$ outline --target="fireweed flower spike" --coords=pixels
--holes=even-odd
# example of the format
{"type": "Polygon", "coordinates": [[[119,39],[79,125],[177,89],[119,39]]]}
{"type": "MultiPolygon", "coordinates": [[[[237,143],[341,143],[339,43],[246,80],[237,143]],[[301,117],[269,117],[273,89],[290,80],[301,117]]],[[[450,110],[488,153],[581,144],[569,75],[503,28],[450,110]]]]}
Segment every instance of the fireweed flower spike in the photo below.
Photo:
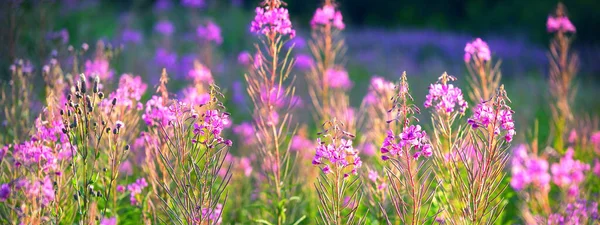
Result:
{"type": "MultiPolygon", "coordinates": [[[[231,178],[230,166],[223,167],[228,148],[232,145],[232,141],[224,138],[223,130],[230,124],[229,115],[219,100],[223,97],[217,86],[212,85],[210,90],[211,100],[208,104],[198,108],[194,108],[183,102],[176,101],[167,108],[174,116],[166,124],[162,123],[158,125],[159,140],[163,142],[162,147],[158,153],[158,159],[164,167],[166,173],[162,175],[166,177],[167,182],[162,182],[164,178],[156,177],[160,193],[165,194],[159,196],[171,221],[177,221],[177,224],[212,224],[220,219],[220,205],[226,201],[227,197],[224,193],[231,178]]],[[[127,188],[131,190],[131,198],[132,204],[137,200],[136,196],[146,184],[145,180],[139,180],[127,188]]]]}
{"type": "Polygon", "coordinates": [[[290,21],[287,9],[283,8],[285,3],[279,0],[265,0],[260,7],[256,7],[256,15],[251,24],[250,30],[258,35],[261,40],[262,45],[256,44],[257,53],[253,57],[254,66],[248,68],[249,70],[245,77],[247,84],[247,91],[254,105],[253,124],[257,139],[256,150],[262,171],[258,171],[266,180],[258,184],[259,190],[265,193],[258,199],[271,207],[263,207],[257,216],[258,220],[272,224],[280,224],[298,223],[305,218],[298,215],[296,210],[290,210],[292,202],[301,200],[296,194],[299,184],[293,170],[294,159],[297,152],[290,152],[290,141],[287,137],[294,136],[295,130],[292,118],[291,109],[298,106],[298,99],[294,97],[295,90],[294,83],[295,78],[290,79],[290,72],[294,65],[294,60],[289,58],[292,48],[288,48],[284,55],[280,52],[287,41],[295,36],[295,32],[290,21]]]}
{"type": "Polygon", "coordinates": [[[414,115],[420,113],[419,108],[412,104],[413,99],[409,92],[408,80],[404,71],[399,83],[396,87],[396,94],[393,100],[393,106],[389,111],[393,119],[387,122],[396,124],[395,130],[389,130],[387,138],[382,142],[380,150],[381,154],[381,159],[386,162],[386,170],[390,184],[390,199],[395,209],[396,215],[385,217],[394,220],[399,220],[406,224],[422,224],[432,220],[430,213],[438,214],[431,211],[431,202],[434,193],[434,189],[438,186],[432,176],[432,171],[430,166],[426,162],[433,152],[426,132],[422,130],[420,126],[412,124],[413,121],[418,121],[414,115]],[[408,196],[401,194],[406,192],[408,196]]]}
{"type": "Polygon", "coordinates": [[[362,224],[365,222],[358,219],[356,212],[358,205],[362,198],[362,192],[361,188],[362,184],[357,176],[358,170],[362,165],[362,161],[358,155],[358,150],[353,148],[352,143],[353,135],[341,130],[341,124],[334,119],[333,121],[324,123],[324,131],[320,133],[320,138],[317,140],[318,144],[312,164],[319,167],[322,172],[315,185],[319,198],[319,218],[317,221],[321,224],[362,224]],[[351,196],[349,200],[356,204],[344,204],[349,201],[344,196],[351,196]]]}
{"type": "Polygon", "coordinates": [[[468,96],[472,103],[477,103],[483,100],[489,100],[492,96],[494,91],[498,89],[500,83],[501,75],[499,68],[500,66],[500,61],[494,64],[491,55],[491,51],[487,43],[480,38],[476,38],[474,41],[467,43],[464,50],[465,52],[464,58],[466,66],[470,75],[468,81],[471,88],[471,91],[468,96]]]}
{"type": "Polygon", "coordinates": [[[334,117],[345,124],[348,131],[355,132],[355,126],[354,109],[350,108],[349,98],[347,92],[352,88],[353,84],[343,64],[344,62],[345,42],[341,32],[345,28],[342,15],[340,11],[336,9],[336,2],[327,0],[322,7],[316,10],[311,22],[312,38],[309,42],[309,47],[314,61],[307,73],[307,79],[310,97],[316,113],[314,119],[318,125],[334,117]]]}
{"type": "Polygon", "coordinates": [[[431,108],[431,117],[433,128],[433,134],[431,141],[433,152],[433,162],[436,179],[440,182],[442,190],[436,193],[435,199],[440,202],[439,206],[442,210],[437,218],[446,221],[459,221],[461,206],[460,202],[456,202],[457,196],[461,195],[462,190],[454,181],[454,174],[450,171],[458,169],[463,170],[465,169],[455,162],[458,158],[455,149],[462,147],[460,140],[464,138],[465,130],[465,126],[456,126],[466,111],[468,104],[464,99],[461,89],[448,82],[456,81],[456,78],[445,73],[438,78],[438,82],[430,85],[428,94],[424,103],[424,108],[431,108]]]}
{"type": "Polygon", "coordinates": [[[554,34],[549,47],[548,58],[550,63],[548,80],[549,90],[553,100],[552,109],[555,131],[555,138],[554,148],[560,151],[564,151],[565,147],[563,141],[568,132],[574,125],[574,119],[571,108],[573,100],[576,94],[576,88],[573,88],[573,82],[579,68],[579,56],[571,50],[571,45],[574,37],[570,34],[575,32],[575,28],[566,15],[566,7],[561,3],[559,3],[554,14],[549,16],[547,26],[549,32],[554,34]]]}
{"type": "Polygon", "coordinates": [[[455,153],[459,158],[453,163],[461,165],[452,171],[458,185],[463,188],[463,194],[458,196],[458,201],[467,207],[457,223],[462,224],[468,223],[481,224],[492,223],[497,220],[505,205],[501,195],[507,186],[501,182],[505,175],[504,170],[509,158],[508,149],[515,133],[514,124],[512,117],[513,112],[508,104],[510,102],[502,85],[491,100],[482,102],[476,106],[472,116],[468,119],[468,123],[471,127],[469,138],[462,138],[463,143],[459,144],[455,153]],[[462,166],[467,172],[461,170],[462,166]]]}

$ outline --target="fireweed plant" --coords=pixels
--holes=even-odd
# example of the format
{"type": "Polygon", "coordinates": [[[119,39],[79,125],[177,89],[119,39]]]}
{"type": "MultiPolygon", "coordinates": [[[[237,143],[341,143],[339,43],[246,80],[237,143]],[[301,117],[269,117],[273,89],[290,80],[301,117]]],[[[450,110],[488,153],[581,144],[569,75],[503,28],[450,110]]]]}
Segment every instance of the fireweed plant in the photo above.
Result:
{"type": "Polygon", "coordinates": [[[254,105],[253,124],[257,141],[256,149],[261,165],[260,201],[264,203],[256,217],[252,216],[255,222],[270,224],[280,224],[298,223],[306,217],[297,217],[299,208],[291,206],[302,199],[297,194],[298,186],[297,177],[292,176],[295,166],[295,152],[290,152],[290,138],[296,131],[292,119],[291,109],[298,104],[298,99],[294,97],[295,90],[294,83],[295,78],[290,79],[290,73],[294,63],[294,59],[289,57],[293,48],[289,48],[285,54],[281,54],[284,44],[290,39],[294,37],[296,32],[292,26],[287,9],[282,7],[285,3],[279,0],[266,0],[256,10],[256,15],[251,24],[250,30],[259,35],[260,43],[256,45],[257,54],[253,60],[255,65],[245,76],[247,84],[247,91],[254,105]]]}
{"type": "Polygon", "coordinates": [[[362,160],[368,165],[368,169],[362,172],[365,194],[365,202],[368,204],[371,214],[375,216],[380,223],[386,223],[385,214],[391,206],[388,198],[387,189],[388,184],[381,161],[377,156],[377,147],[386,139],[388,130],[395,129],[396,123],[387,123],[392,119],[392,115],[387,111],[392,107],[395,94],[395,84],[379,76],[372,77],[368,91],[361,104],[363,110],[359,111],[359,115],[357,123],[359,131],[362,135],[359,139],[361,154],[366,157],[362,160]]]}
{"type": "Polygon", "coordinates": [[[433,127],[433,134],[431,141],[433,152],[433,160],[436,178],[440,183],[442,188],[436,193],[436,198],[438,207],[443,209],[440,213],[438,220],[451,222],[452,221],[459,221],[462,206],[457,202],[457,198],[463,190],[456,182],[454,175],[451,171],[458,168],[454,167],[461,167],[459,163],[454,163],[458,158],[455,150],[464,146],[459,146],[464,135],[464,126],[460,126],[461,119],[469,105],[464,98],[461,89],[449,83],[456,80],[456,78],[445,73],[439,77],[437,83],[429,85],[429,92],[424,103],[424,108],[431,108],[431,116],[433,127]]]}
{"type": "Polygon", "coordinates": [[[175,101],[167,107],[172,116],[164,123],[158,125],[159,133],[159,138],[165,142],[165,147],[160,151],[158,156],[165,167],[166,175],[171,183],[160,183],[160,187],[167,196],[160,199],[164,204],[164,211],[168,217],[160,219],[164,222],[169,222],[179,224],[221,224],[222,205],[226,202],[227,196],[224,192],[231,178],[230,167],[222,171],[228,147],[232,145],[232,141],[221,136],[224,129],[230,122],[229,115],[225,110],[219,100],[223,96],[213,84],[210,91],[210,101],[200,107],[180,101],[175,101]]]}
{"type": "Polygon", "coordinates": [[[523,200],[521,206],[521,219],[528,224],[597,224],[600,220],[597,197],[599,193],[597,176],[600,176],[600,163],[597,159],[600,152],[597,144],[599,135],[593,119],[580,118],[577,123],[571,105],[576,92],[572,82],[578,68],[578,58],[576,54],[570,52],[571,36],[576,30],[573,24],[567,18],[564,5],[559,4],[554,15],[549,16],[546,24],[548,32],[555,33],[549,51],[550,67],[550,73],[549,88],[554,101],[552,105],[555,132],[554,139],[554,149],[549,147],[540,152],[537,134],[537,125],[530,143],[518,145],[513,151],[511,166],[512,175],[510,185],[518,194],[519,198],[523,200]],[[571,132],[566,132],[567,128],[572,128],[571,132]],[[588,124],[580,125],[581,121],[588,124]]]}
{"type": "Polygon", "coordinates": [[[554,14],[549,16],[546,25],[548,32],[554,34],[550,43],[548,55],[549,62],[549,90],[553,100],[552,108],[554,123],[555,140],[554,147],[560,151],[564,148],[564,137],[570,128],[573,128],[573,113],[571,107],[576,93],[576,89],[573,84],[573,80],[576,76],[579,65],[579,58],[577,54],[572,52],[571,46],[576,29],[567,16],[566,7],[561,3],[559,3],[554,14]]]}
{"type": "Polygon", "coordinates": [[[432,211],[432,200],[434,196],[435,190],[439,185],[439,182],[435,181],[431,164],[426,161],[433,154],[431,145],[426,132],[422,130],[420,125],[416,125],[411,122],[419,120],[414,115],[420,113],[420,109],[411,103],[413,100],[409,92],[409,88],[405,71],[396,87],[396,94],[393,99],[393,106],[389,111],[392,117],[387,123],[395,123],[394,130],[388,130],[387,136],[381,145],[380,151],[382,160],[386,162],[386,171],[389,181],[389,197],[395,209],[395,214],[385,216],[389,224],[392,221],[405,224],[420,224],[433,222],[438,213],[432,211]]]}
{"type": "Polygon", "coordinates": [[[366,217],[360,218],[356,213],[362,199],[361,180],[355,175],[358,175],[358,170],[362,165],[358,150],[352,146],[353,135],[341,129],[342,124],[334,118],[333,121],[324,123],[324,131],[319,134],[318,144],[312,164],[319,167],[322,172],[319,176],[315,185],[319,198],[319,218],[315,220],[320,224],[363,224],[366,217]]]}
{"type": "Polygon", "coordinates": [[[507,187],[501,182],[506,175],[504,169],[509,158],[508,149],[515,133],[512,117],[513,112],[508,104],[510,102],[502,85],[491,100],[479,103],[473,110],[473,114],[468,120],[470,127],[470,137],[462,139],[468,143],[457,145],[453,162],[461,166],[453,166],[451,171],[456,179],[456,183],[462,190],[457,197],[464,208],[460,211],[461,215],[460,220],[452,222],[463,224],[493,224],[499,217],[506,203],[502,198],[502,194],[507,187]]]}
{"type": "Polygon", "coordinates": [[[17,60],[14,64],[10,66],[10,82],[0,84],[2,90],[0,93],[0,103],[3,107],[0,113],[4,124],[1,129],[5,135],[0,139],[6,143],[11,142],[19,138],[27,136],[28,132],[32,125],[33,119],[29,109],[32,99],[31,100],[32,85],[30,81],[33,69],[31,64],[27,61],[21,60],[17,60]]]}
{"type": "Polygon", "coordinates": [[[475,40],[466,44],[465,49],[464,59],[469,75],[470,75],[467,80],[470,86],[470,91],[468,95],[472,103],[477,104],[483,100],[490,100],[494,93],[499,87],[501,78],[500,65],[500,61],[493,63],[490,49],[487,43],[480,38],[476,38],[475,40]]]}
{"type": "Polygon", "coordinates": [[[312,65],[310,70],[307,75],[307,81],[309,88],[309,94],[316,112],[314,115],[316,123],[320,124],[331,119],[330,117],[334,117],[346,124],[347,128],[350,132],[354,132],[355,126],[354,110],[350,107],[348,94],[346,93],[353,85],[349,77],[348,73],[344,68],[343,57],[346,51],[345,42],[341,34],[345,27],[342,14],[336,7],[336,3],[332,0],[326,0],[322,8],[317,9],[310,23],[311,27],[312,38],[309,42],[309,47],[315,62],[312,65]]]}

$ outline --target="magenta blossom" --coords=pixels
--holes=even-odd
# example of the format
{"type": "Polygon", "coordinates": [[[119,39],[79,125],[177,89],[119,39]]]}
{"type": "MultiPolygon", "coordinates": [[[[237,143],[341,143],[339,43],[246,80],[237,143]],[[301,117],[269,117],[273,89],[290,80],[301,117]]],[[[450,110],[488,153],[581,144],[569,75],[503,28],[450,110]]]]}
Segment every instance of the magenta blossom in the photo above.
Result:
{"type": "Polygon", "coordinates": [[[550,190],[550,182],[551,178],[548,172],[549,166],[547,161],[536,156],[532,155],[531,156],[527,153],[527,149],[525,145],[519,145],[514,150],[514,155],[512,161],[512,165],[511,169],[512,173],[512,177],[510,183],[513,188],[518,191],[523,189],[531,184],[539,190],[546,192],[550,190]]]}
{"type": "Polygon", "coordinates": [[[458,112],[463,115],[469,104],[464,100],[462,92],[460,88],[456,87],[452,84],[440,83],[435,84],[431,84],[429,88],[429,92],[427,96],[424,105],[425,108],[433,107],[431,106],[435,105],[436,111],[443,113],[452,113],[458,104],[458,112]]]}
{"type": "Polygon", "coordinates": [[[568,32],[573,33],[577,32],[575,27],[571,22],[568,17],[564,16],[559,17],[555,17],[549,16],[546,23],[547,31],[551,33],[556,32],[568,32]]]}
{"type": "Polygon", "coordinates": [[[318,145],[316,148],[316,152],[312,162],[313,165],[318,165],[322,166],[322,171],[326,174],[331,173],[334,168],[343,169],[349,168],[350,172],[344,174],[344,177],[348,177],[351,174],[357,175],[357,169],[362,166],[362,162],[358,154],[359,152],[353,148],[352,144],[352,140],[340,139],[340,144],[326,144],[322,142],[320,138],[317,139],[318,145]]]}
{"type": "Polygon", "coordinates": [[[127,188],[127,189],[130,193],[130,199],[131,205],[137,205],[138,203],[138,199],[137,201],[136,195],[141,194],[144,188],[148,186],[147,182],[146,182],[145,178],[140,178],[135,181],[135,182],[128,185],[127,188]]]}
{"type": "Polygon", "coordinates": [[[477,60],[484,61],[490,61],[491,59],[491,53],[487,43],[482,40],[481,38],[476,38],[473,42],[467,43],[464,50],[465,52],[464,58],[465,62],[469,62],[474,56],[477,60]]]}
{"type": "Polygon", "coordinates": [[[482,102],[477,106],[473,115],[467,122],[475,129],[479,127],[487,128],[490,127],[494,129],[494,135],[500,135],[503,130],[505,132],[504,137],[507,142],[511,142],[515,133],[514,122],[512,118],[513,111],[506,105],[501,106],[501,109],[494,110],[491,105],[487,102],[482,102]]]}
{"type": "Polygon", "coordinates": [[[283,8],[272,8],[268,9],[257,7],[256,10],[256,15],[254,19],[251,24],[251,32],[264,34],[269,35],[275,34],[288,35],[292,38],[295,36],[296,32],[292,27],[292,23],[289,19],[289,14],[287,9],[283,8]]]}
{"type": "Polygon", "coordinates": [[[213,82],[213,77],[211,72],[209,68],[200,63],[194,63],[194,69],[190,70],[188,73],[188,77],[192,79],[196,82],[204,83],[209,84],[213,82]]]}
{"type": "Polygon", "coordinates": [[[205,105],[209,103],[211,97],[209,93],[199,93],[196,88],[196,87],[192,86],[190,87],[184,88],[181,92],[181,96],[184,96],[180,100],[190,105],[196,106],[200,106],[205,105]]]}
{"type": "Polygon", "coordinates": [[[428,142],[427,133],[418,125],[411,125],[410,127],[406,127],[403,132],[398,135],[398,140],[396,139],[396,135],[390,130],[382,145],[380,150],[383,155],[381,159],[386,160],[390,158],[390,156],[403,156],[403,154],[412,154],[413,159],[418,159],[421,155],[427,157],[432,156],[432,150],[431,146],[428,142]],[[414,149],[415,150],[414,154],[409,152],[414,149]]]}
{"type": "Polygon", "coordinates": [[[11,191],[9,184],[5,184],[7,183],[0,185],[0,202],[4,202],[5,201],[10,197],[11,191]]]}
{"type": "Polygon", "coordinates": [[[326,5],[321,8],[319,8],[316,10],[314,15],[311,21],[311,26],[314,28],[320,25],[325,26],[332,26],[339,30],[343,30],[345,27],[345,25],[343,21],[343,17],[340,11],[336,11],[334,7],[331,5],[326,5]]]}
{"type": "Polygon", "coordinates": [[[111,217],[113,218],[104,218],[100,221],[100,225],[117,225],[117,221],[116,217],[111,217]]]}
{"type": "Polygon", "coordinates": [[[206,3],[205,0],[182,0],[181,2],[182,6],[189,8],[200,8],[204,7],[206,3]]]}
{"type": "Polygon", "coordinates": [[[113,72],[110,68],[109,63],[107,59],[100,58],[96,58],[96,59],[92,61],[88,60],[85,63],[85,74],[90,77],[94,77],[98,76],[101,80],[108,80],[112,78],[113,76],[113,72]]]}
{"type": "Polygon", "coordinates": [[[232,130],[234,134],[236,134],[243,143],[243,144],[250,145],[255,144],[257,140],[256,139],[256,132],[254,128],[251,123],[247,122],[243,122],[238,125],[234,125],[232,130]]]}
{"type": "Polygon", "coordinates": [[[161,20],[155,25],[154,30],[161,34],[166,36],[170,36],[175,32],[175,28],[173,24],[170,21],[166,20],[161,20]]]}
{"type": "Polygon", "coordinates": [[[250,53],[247,51],[243,51],[239,53],[238,58],[238,63],[241,65],[246,66],[250,65],[252,57],[250,53]]]}
{"type": "Polygon", "coordinates": [[[221,28],[215,23],[211,21],[209,21],[205,26],[201,25],[198,26],[196,30],[198,37],[209,42],[213,42],[218,45],[222,44],[223,40],[222,36],[221,35],[221,28]]]}
{"type": "Polygon", "coordinates": [[[327,85],[331,88],[337,88],[346,90],[350,89],[353,85],[346,70],[342,69],[336,69],[330,68],[325,71],[324,78],[326,82],[327,85]]]}
{"type": "Polygon", "coordinates": [[[561,158],[559,163],[552,164],[551,168],[552,176],[552,181],[557,185],[563,187],[568,188],[568,194],[571,196],[578,196],[578,191],[579,185],[585,178],[584,172],[590,169],[589,165],[573,159],[574,153],[573,148],[568,148],[563,158],[561,158]]]}

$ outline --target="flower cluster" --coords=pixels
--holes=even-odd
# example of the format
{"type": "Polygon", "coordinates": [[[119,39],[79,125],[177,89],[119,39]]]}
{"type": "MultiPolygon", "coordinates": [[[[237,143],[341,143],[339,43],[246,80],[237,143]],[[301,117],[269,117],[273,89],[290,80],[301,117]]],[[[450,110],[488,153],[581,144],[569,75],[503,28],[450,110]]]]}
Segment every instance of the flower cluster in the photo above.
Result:
{"type": "Polygon", "coordinates": [[[595,224],[600,221],[600,216],[598,210],[598,202],[589,201],[589,202],[583,199],[580,199],[573,203],[569,203],[566,207],[564,213],[555,213],[550,215],[547,221],[547,224],[595,224]]]}
{"type": "Polygon", "coordinates": [[[223,206],[221,203],[218,203],[214,209],[212,208],[203,208],[202,211],[202,217],[206,220],[210,222],[210,224],[220,225],[222,222],[222,216],[221,218],[223,206]]]}
{"type": "Polygon", "coordinates": [[[173,24],[170,21],[166,20],[161,20],[155,25],[154,30],[161,34],[166,36],[170,36],[175,32],[175,28],[173,24]]]}
{"type": "Polygon", "coordinates": [[[94,77],[98,76],[101,80],[107,80],[112,78],[113,76],[113,72],[110,68],[109,65],[109,61],[106,59],[100,58],[95,59],[94,61],[88,60],[85,63],[85,73],[87,76],[94,77]]]}
{"type": "Polygon", "coordinates": [[[326,82],[326,85],[331,88],[337,88],[347,90],[351,88],[353,84],[349,77],[348,73],[346,70],[337,68],[337,69],[332,68],[325,70],[325,76],[324,78],[326,82]]]}
{"type": "Polygon", "coordinates": [[[568,188],[568,194],[571,196],[576,196],[579,192],[579,185],[585,178],[584,172],[591,169],[589,165],[573,159],[574,153],[573,148],[569,148],[561,159],[559,163],[552,164],[551,168],[552,176],[552,181],[557,185],[563,187],[568,188]]]}
{"type": "Polygon", "coordinates": [[[555,17],[549,16],[546,23],[547,31],[551,33],[556,32],[569,32],[573,33],[577,32],[575,27],[571,22],[568,17],[564,16],[555,17]]]}
{"type": "Polygon", "coordinates": [[[182,0],[181,2],[182,6],[190,8],[200,8],[204,7],[206,3],[205,0],[182,0]]]}
{"type": "Polygon", "coordinates": [[[353,148],[352,144],[352,140],[341,139],[339,144],[334,143],[326,144],[319,139],[316,141],[320,144],[316,147],[316,152],[312,162],[313,165],[322,165],[322,171],[326,174],[331,173],[333,169],[338,169],[343,170],[347,168],[351,168],[349,173],[344,173],[344,177],[347,177],[351,174],[357,174],[357,169],[362,166],[362,162],[358,154],[357,150],[353,148]]]}
{"type": "MultiPolygon", "coordinates": [[[[444,113],[452,113],[455,109],[456,105],[459,105],[458,112],[463,115],[469,104],[464,100],[462,92],[460,88],[456,87],[452,84],[447,84],[444,79],[441,83],[431,84],[429,88],[429,93],[427,94],[425,103],[424,104],[425,109],[435,105],[435,109],[439,112],[444,113]]],[[[441,78],[444,77],[445,73],[441,78]]]]}
{"type": "Polygon", "coordinates": [[[39,199],[44,207],[48,205],[55,199],[55,193],[53,183],[51,179],[47,176],[41,180],[30,181],[26,179],[21,179],[17,181],[15,187],[17,191],[22,191],[25,196],[29,199],[39,199]]]}
{"type": "Polygon", "coordinates": [[[111,217],[113,218],[104,218],[100,221],[100,225],[117,225],[117,218],[115,217],[111,217]]]}
{"type": "Polygon", "coordinates": [[[432,150],[431,146],[428,142],[427,135],[425,131],[421,129],[420,125],[412,125],[404,129],[403,132],[398,135],[398,140],[396,140],[396,136],[390,129],[379,151],[383,154],[382,157],[383,160],[388,160],[392,156],[401,156],[404,154],[409,154],[410,150],[416,150],[412,155],[413,159],[418,159],[422,155],[428,157],[432,155],[432,150]]]}
{"type": "Polygon", "coordinates": [[[546,192],[550,190],[550,175],[548,172],[549,166],[546,160],[533,156],[528,155],[526,145],[518,145],[514,151],[514,156],[512,160],[512,176],[510,184],[511,184],[512,188],[518,191],[523,189],[531,184],[539,190],[546,192]]]}
{"type": "Polygon", "coordinates": [[[464,58],[465,62],[469,62],[470,61],[472,57],[476,57],[477,60],[487,61],[491,60],[491,53],[488,44],[481,39],[482,38],[478,38],[473,41],[469,43],[467,43],[464,50],[465,52],[464,58]]]}
{"type": "Polygon", "coordinates": [[[487,102],[481,102],[476,108],[474,113],[468,122],[474,129],[481,127],[487,128],[491,126],[494,130],[494,135],[499,135],[503,129],[505,132],[504,138],[507,142],[511,142],[515,133],[516,135],[514,124],[512,117],[513,112],[509,106],[505,104],[499,105],[499,108],[495,109],[487,102]]]}
{"type": "Polygon", "coordinates": [[[181,92],[181,96],[183,96],[182,100],[181,98],[180,100],[188,104],[198,106],[204,105],[208,103],[209,103],[211,97],[209,93],[198,93],[197,88],[192,86],[193,87],[188,87],[183,89],[181,92]]]}
{"type": "Polygon", "coordinates": [[[256,143],[256,132],[254,128],[251,123],[247,122],[243,122],[241,123],[233,126],[233,130],[232,128],[233,133],[237,135],[244,145],[251,145],[256,143]]]}
{"type": "Polygon", "coordinates": [[[343,17],[340,11],[336,11],[336,9],[331,5],[326,5],[321,8],[318,8],[315,13],[311,21],[311,26],[314,28],[320,25],[327,26],[332,26],[338,29],[338,30],[342,30],[346,27],[343,21],[343,17]]]}
{"type": "Polygon", "coordinates": [[[251,32],[257,33],[261,33],[267,35],[278,34],[285,35],[289,35],[293,38],[297,32],[292,28],[292,24],[289,18],[289,14],[287,9],[283,8],[272,8],[264,9],[266,8],[256,7],[256,15],[254,19],[251,24],[251,32]]]}
{"type": "Polygon", "coordinates": [[[373,170],[369,169],[368,174],[368,179],[373,182],[373,184],[377,185],[377,189],[380,190],[384,190],[387,186],[387,184],[383,178],[379,176],[378,172],[375,170],[373,170]]]}
{"type": "Polygon", "coordinates": [[[211,21],[209,21],[205,26],[201,25],[197,26],[196,32],[198,37],[209,42],[213,42],[218,45],[222,44],[223,40],[222,36],[221,35],[221,29],[218,25],[211,21]]]}
{"type": "Polygon", "coordinates": [[[366,104],[371,105],[375,104],[381,101],[381,97],[386,97],[384,98],[389,99],[389,96],[392,96],[395,88],[395,86],[393,82],[386,81],[384,78],[377,76],[373,76],[371,79],[370,85],[367,93],[363,100],[366,104]]]}
{"type": "Polygon", "coordinates": [[[221,135],[224,128],[230,125],[229,113],[222,113],[217,110],[207,110],[202,116],[202,121],[198,123],[194,124],[194,134],[202,136],[203,139],[196,140],[200,142],[200,143],[207,144],[212,147],[216,144],[225,144],[229,146],[232,146],[232,141],[224,139],[221,135]]]}
{"type": "Polygon", "coordinates": [[[110,112],[112,105],[113,99],[117,99],[115,107],[122,107],[126,109],[132,109],[135,107],[139,110],[143,109],[143,104],[139,102],[142,96],[146,92],[147,86],[142,80],[140,76],[134,76],[127,74],[123,74],[120,78],[118,87],[115,91],[110,94],[108,98],[103,99],[99,104],[100,107],[103,108],[106,113],[110,112]]]}
{"type": "Polygon", "coordinates": [[[205,83],[212,83],[213,81],[213,77],[211,72],[210,69],[202,64],[198,63],[194,63],[194,69],[190,70],[188,73],[188,77],[192,79],[196,82],[205,83]]]}
{"type": "Polygon", "coordinates": [[[175,119],[175,115],[168,107],[164,105],[162,96],[153,96],[146,104],[145,112],[142,116],[142,118],[148,126],[168,126],[170,121],[172,121],[175,119]]]}
{"type": "Polygon", "coordinates": [[[148,186],[147,182],[146,182],[145,178],[140,178],[135,181],[135,182],[128,185],[127,188],[127,189],[130,193],[130,199],[131,205],[137,205],[138,203],[138,201],[136,197],[139,194],[141,194],[143,189],[148,186]]]}

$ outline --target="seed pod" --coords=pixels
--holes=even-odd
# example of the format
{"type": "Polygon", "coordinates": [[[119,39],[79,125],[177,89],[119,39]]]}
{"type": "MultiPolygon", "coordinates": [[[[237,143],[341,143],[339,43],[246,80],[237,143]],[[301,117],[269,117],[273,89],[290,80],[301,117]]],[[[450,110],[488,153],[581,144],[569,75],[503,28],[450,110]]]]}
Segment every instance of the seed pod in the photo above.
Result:
{"type": "Polygon", "coordinates": [[[104,93],[103,92],[99,92],[98,95],[99,98],[102,99],[104,98],[104,93]]]}
{"type": "Polygon", "coordinates": [[[108,134],[109,132],[110,134],[110,128],[106,128],[105,132],[108,134]]]}
{"type": "Polygon", "coordinates": [[[81,93],[85,94],[87,91],[87,80],[84,74],[82,73],[80,74],[81,88],[81,93]]]}
{"type": "Polygon", "coordinates": [[[130,149],[130,145],[129,144],[125,146],[125,151],[128,151],[130,149]]]}
{"type": "Polygon", "coordinates": [[[116,105],[117,101],[117,98],[113,98],[112,103],[113,106],[116,105]]]}
{"type": "Polygon", "coordinates": [[[94,93],[98,93],[99,91],[99,84],[100,80],[99,76],[96,76],[94,80],[93,94],[94,93]]]}

